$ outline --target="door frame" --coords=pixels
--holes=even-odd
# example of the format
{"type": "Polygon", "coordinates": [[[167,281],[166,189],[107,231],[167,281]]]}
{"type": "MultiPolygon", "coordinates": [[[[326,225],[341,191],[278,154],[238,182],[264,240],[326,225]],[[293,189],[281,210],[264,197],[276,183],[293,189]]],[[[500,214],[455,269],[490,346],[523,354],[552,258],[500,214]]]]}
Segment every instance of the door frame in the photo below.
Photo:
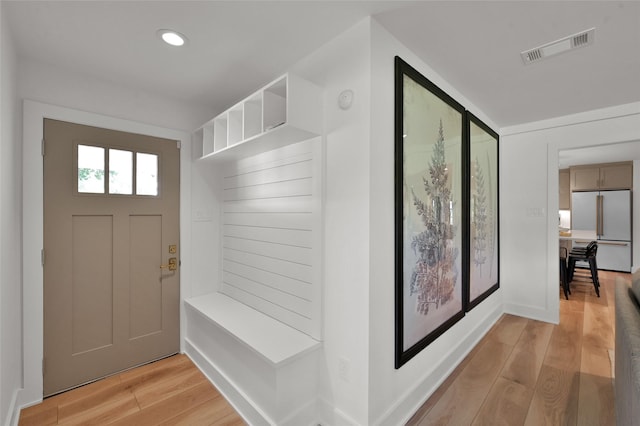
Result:
{"type": "MultiPolygon", "coordinates": [[[[505,312],[556,324],[560,322],[560,302],[558,282],[559,271],[558,252],[559,162],[559,152],[566,149],[581,148],[640,141],[640,101],[628,104],[615,106],[534,122],[505,127],[500,130],[501,139],[510,138],[511,143],[517,142],[521,135],[527,143],[535,136],[546,150],[546,169],[540,169],[541,176],[546,176],[546,204],[542,204],[543,217],[539,220],[546,220],[546,234],[545,238],[546,252],[542,258],[546,256],[546,282],[540,284],[540,294],[544,295],[545,303],[540,305],[515,303],[505,296],[505,312]],[[616,130],[611,132],[612,125],[616,130]]],[[[515,283],[507,283],[506,295],[517,287],[515,283]]],[[[510,214],[516,218],[519,205],[510,214]]],[[[501,158],[500,163],[502,168],[506,161],[501,158]]],[[[505,153],[501,149],[500,156],[505,153]]]]}
{"type": "MultiPolygon", "coordinates": [[[[23,290],[22,305],[23,327],[23,386],[18,395],[18,407],[24,407],[42,402],[43,388],[42,361],[43,357],[43,271],[41,255],[43,246],[44,226],[43,194],[43,159],[42,154],[43,124],[45,118],[133,133],[138,133],[156,137],[181,141],[180,160],[180,250],[182,260],[190,258],[191,238],[191,133],[73,109],[25,99],[23,106],[23,203],[22,228],[23,236],[22,257],[23,290]]],[[[191,294],[189,262],[184,262],[180,270],[180,351],[184,353],[185,315],[182,301],[191,294]]]]}

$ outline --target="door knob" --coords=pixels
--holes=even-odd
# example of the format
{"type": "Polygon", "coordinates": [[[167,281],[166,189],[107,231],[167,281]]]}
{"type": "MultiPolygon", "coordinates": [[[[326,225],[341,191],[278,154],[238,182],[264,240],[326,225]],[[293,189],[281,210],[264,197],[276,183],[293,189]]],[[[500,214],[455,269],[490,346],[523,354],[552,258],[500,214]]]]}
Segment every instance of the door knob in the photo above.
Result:
{"type": "Polygon", "coordinates": [[[168,259],[168,264],[160,265],[160,269],[168,269],[169,271],[173,271],[177,270],[177,258],[175,257],[173,257],[168,259]]]}

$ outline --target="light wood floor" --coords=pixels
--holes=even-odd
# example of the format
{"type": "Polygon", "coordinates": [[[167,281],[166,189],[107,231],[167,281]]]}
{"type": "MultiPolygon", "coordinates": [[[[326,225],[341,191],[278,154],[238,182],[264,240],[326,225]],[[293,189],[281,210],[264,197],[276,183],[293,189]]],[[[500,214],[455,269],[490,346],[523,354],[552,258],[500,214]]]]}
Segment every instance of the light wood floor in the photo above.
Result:
{"type": "Polygon", "coordinates": [[[19,425],[125,425],[148,426],[189,425],[226,425],[231,426],[246,425],[241,418],[186,355],[176,355],[171,357],[140,367],[46,399],[40,404],[22,410],[19,425]]]}
{"type": "Polygon", "coordinates": [[[629,280],[631,275],[599,271],[601,297],[597,298],[591,284],[573,283],[569,302],[565,300],[560,290],[560,325],[554,325],[509,315],[504,315],[442,385],[413,416],[407,425],[510,425],[615,425],[614,400],[612,373],[615,316],[614,297],[614,282],[617,275],[629,280]]]}
{"type": "MultiPolygon", "coordinates": [[[[503,316],[484,338],[408,422],[409,426],[424,425],[615,425],[611,359],[614,345],[614,297],[613,287],[616,274],[630,280],[630,275],[600,272],[601,297],[597,299],[592,285],[573,283],[570,301],[565,301],[559,289],[560,305],[560,325],[554,325],[509,315],[503,316]]],[[[185,355],[177,355],[47,399],[42,403],[21,411],[20,425],[163,425],[245,425],[241,418],[185,355]]]]}

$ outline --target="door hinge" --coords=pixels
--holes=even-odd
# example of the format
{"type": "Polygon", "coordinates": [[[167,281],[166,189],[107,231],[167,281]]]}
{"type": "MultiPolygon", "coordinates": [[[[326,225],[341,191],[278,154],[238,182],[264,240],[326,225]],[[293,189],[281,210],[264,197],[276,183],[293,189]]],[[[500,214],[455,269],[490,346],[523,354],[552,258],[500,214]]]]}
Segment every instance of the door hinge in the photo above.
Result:
{"type": "Polygon", "coordinates": [[[41,141],[41,154],[44,158],[45,154],[45,141],[44,137],[41,141]]]}
{"type": "Polygon", "coordinates": [[[41,263],[43,267],[45,264],[45,253],[44,249],[41,249],[41,263]]]}
{"type": "Polygon", "coordinates": [[[176,141],[177,147],[177,149],[181,149],[181,141],[179,140],[176,141]]]}

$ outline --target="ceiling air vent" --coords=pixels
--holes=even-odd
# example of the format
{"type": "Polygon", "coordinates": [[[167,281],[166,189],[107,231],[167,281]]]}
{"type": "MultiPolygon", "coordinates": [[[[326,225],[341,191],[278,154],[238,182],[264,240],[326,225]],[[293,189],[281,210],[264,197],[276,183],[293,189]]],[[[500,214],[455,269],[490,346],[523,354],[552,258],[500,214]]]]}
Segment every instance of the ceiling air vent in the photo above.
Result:
{"type": "Polygon", "coordinates": [[[532,62],[537,60],[542,59],[542,53],[540,49],[535,49],[527,52],[526,53],[527,57],[525,62],[532,62]]]}
{"type": "Polygon", "coordinates": [[[538,47],[521,52],[521,56],[525,64],[536,62],[544,58],[562,53],[574,49],[587,46],[593,44],[595,28],[591,28],[591,29],[554,41],[538,47]]]}
{"type": "MultiPolygon", "coordinates": [[[[577,35],[572,38],[572,43],[573,47],[581,47],[581,46],[589,44],[589,42],[593,39],[593,35],[591,33],[591,38],[589,32],[584,32],[577,35]]],[[[593,32],[593,30],[590,31],[593,32]]]]}

